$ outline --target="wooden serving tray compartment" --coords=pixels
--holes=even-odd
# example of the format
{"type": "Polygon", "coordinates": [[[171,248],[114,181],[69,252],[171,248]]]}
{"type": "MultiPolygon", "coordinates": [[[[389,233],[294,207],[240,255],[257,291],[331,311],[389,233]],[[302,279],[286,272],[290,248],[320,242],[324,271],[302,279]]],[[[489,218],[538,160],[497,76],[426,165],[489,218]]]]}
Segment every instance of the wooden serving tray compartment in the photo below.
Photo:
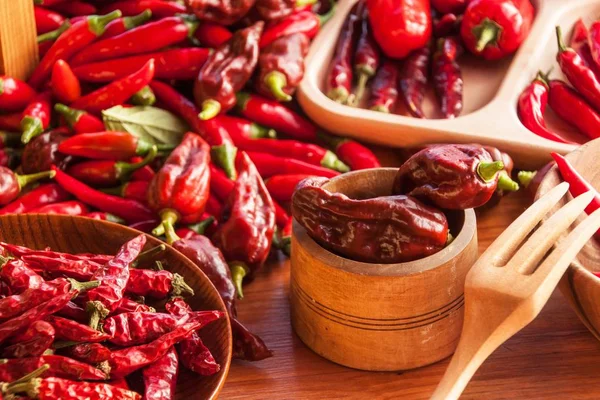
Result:
{"type": "MultiPolygon", "coordinates": [[[[435,97],[432,90],[428,93],[424,107],[425,112],[431,119],[423,120],[404,115],[383,113],[341,105],[329,99],[323,92],[326,77],[340,29],[349,11],[357,0],[339,0],[337,13],[313,42],[307,61],[307,71],[298,93],[299,102],[310,118],[326,129],[338,134],[376,144],[398,147],[413,147],[431,143],[474,142],[496,146],[510,153],[519,167],[531,169],[539,167],[550,159],[549,153],[553,151],[565,154],[575,149],[575,145],[557,143],[540,137],[531,132],[520,123],[516,109],[517,100],[521,92],[535,76],[538,70],[552,69],[552,78],[563,78],[555,59],[557,48],[555,26],[562,25],[564,40],[568,40],[573,23],[580,17],[588,24],[600,15],[600,0],[533,0],[537,13],[530,34],[517,53],[512,57],[494,62],[482,60],[466,54],[459,60],[462,69],[465,89],[463,114],[454,120],[439,119],[435,97]]],[[[561,121],[548,108],[547,119],[549,128],[558,132],[567,139],[581,143],[587,140],[565,123],[561,121]]],[[[405,113],[401,106],[397,112],[405,113]]]]}

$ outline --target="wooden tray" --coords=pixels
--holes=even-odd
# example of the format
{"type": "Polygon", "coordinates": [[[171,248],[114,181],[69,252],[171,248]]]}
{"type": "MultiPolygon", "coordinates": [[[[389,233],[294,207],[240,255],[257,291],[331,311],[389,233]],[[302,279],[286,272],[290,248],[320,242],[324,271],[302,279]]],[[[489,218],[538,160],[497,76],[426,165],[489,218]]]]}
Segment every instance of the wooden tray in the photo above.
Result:
{"type": "MultiPolygon", "coordinates": [[[[307,61],[306,75],[298,93],[299,102],[309,117],[326,129],[338,134],[377,144],[398,147],[411,147],[438,142],[476,142],[496,146],[510,153],[520,168],[537,168],[550,159],[549,152],[554,151],[566,154],[577,146],[558,143],[539,137],[528,130],[520,123],[516,110],[516,103],[519,95],[540,69],[546,71],[553,66],[552,78],[563,78],[555,59],[557,48],[554,30],[556,25],[561,24],[566,40],[569,36],[573,23],[582,16],[587,24],[600,15],[600,0],[534,0],[537,14],[530,34],[515,56],[498,62],[488,62],[466,55],[460,60],[465,84],[465,107],[462,115],[454,120],[434,119],[436,105],[433,93],[429,93],[425,105],[425,113],[433,119],[422,120],[408,116],[383,113],[341,105],[329,99],[321,91],[341,26],[349,10],[357,0],[340,0],[337,13],[313,42],[307,61]]],[[[571,127],[561,121],[548,109],[547,118],[549,127],[568,139],[582,143],[586,140],[571,127]]]]}

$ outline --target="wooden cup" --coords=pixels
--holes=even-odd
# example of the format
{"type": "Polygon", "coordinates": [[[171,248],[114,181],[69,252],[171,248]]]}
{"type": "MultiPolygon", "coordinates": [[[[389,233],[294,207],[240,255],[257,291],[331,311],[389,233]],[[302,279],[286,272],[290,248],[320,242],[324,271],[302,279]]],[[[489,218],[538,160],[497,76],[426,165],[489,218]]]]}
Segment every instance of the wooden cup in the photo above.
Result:
{"type": "MultiPolygon", "coordinates": [[[[372,264],[353,261],[334,254],[318,245],[298,223],[293,223],[290,290],[291,296],[291,317],[293,328],[304,343],[319,355],[337,363],[358,369],[378,371],[404,370],[431,364],[452,354],[457,345],[463,323],[464,283],[466,274],[478,257],[476,219],[473,209],[448,214],[452,234],[456,237],[449,246],[434,255],[412,262],[393,264],[372,264]]],[[[364,198],[389,195],[397,168],[380,168],[349,173],[334,178],[324,186],[332,192],[340,192],[354,198],[364,198]]]]}

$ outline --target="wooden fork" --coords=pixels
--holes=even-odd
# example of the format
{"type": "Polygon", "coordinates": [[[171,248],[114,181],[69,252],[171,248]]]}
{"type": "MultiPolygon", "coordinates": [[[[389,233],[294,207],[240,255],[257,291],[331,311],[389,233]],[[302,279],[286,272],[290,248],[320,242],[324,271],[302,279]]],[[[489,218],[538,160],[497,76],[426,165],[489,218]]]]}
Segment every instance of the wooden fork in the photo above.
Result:
{"type": "Polygon", "coordinates": [[[600,209],[593,213],[584,220],[545,257],[547,253],[565,231],[577,218],[594,197],[592,192],[582,194],[566,204],[534,231],[540,221],[560,200],[568,190],[568,183],[561,183],[530,207],[509,226],[490,246],[478,260],[467,275],[465,285],[465,313],[462,334],[456,351],[431,400],[457,400],[477,369],[494,350],[533,320],[540,312],[571,262],[584,245],[600,227],[600,209]],[[529,240],[520,246],[527,236],[529,240]]]}

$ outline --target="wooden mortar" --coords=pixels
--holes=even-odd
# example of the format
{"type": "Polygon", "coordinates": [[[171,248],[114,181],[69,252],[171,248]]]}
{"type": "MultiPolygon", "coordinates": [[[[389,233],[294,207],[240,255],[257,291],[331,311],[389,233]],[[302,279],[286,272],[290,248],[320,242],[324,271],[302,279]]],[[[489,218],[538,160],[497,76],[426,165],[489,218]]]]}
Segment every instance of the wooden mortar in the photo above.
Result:
{"type": "MultiPolygon", "coordinates": [[[[378,371],[404,370],[431,364],[452,354],[457,345],[463,323],[464,283],[466,274],[478,256],[476,222],[475,213],[472,209],[448,215],[454,242],[434,255],[412,262],[393,264],[372,264],[353,261],[336,255],[318,245],[296,221],[293,225],[290,284],[292,325],[297,334],[306,345],[321,356],[340,364],[358,369],[378,371]]],[[[340,192],[354,198],[364,198],[389,195],[397,168],[379,168],[348,173],[333,179],[323,187],[333,192],[340,192]]]]}

